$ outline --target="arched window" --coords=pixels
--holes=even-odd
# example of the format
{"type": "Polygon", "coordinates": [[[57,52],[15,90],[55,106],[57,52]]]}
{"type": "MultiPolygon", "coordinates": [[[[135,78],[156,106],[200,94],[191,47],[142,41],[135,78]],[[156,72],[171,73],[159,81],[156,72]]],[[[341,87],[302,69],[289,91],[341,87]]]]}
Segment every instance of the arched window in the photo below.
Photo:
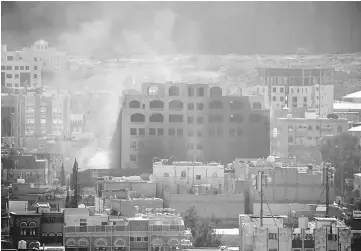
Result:
{"type": "Polygon", "coordinates": [[[29,227],[37,227],[37,223],[35,222],[30,222],[29,225],[29,227]]]}
{"type": "Polygon", "coordinates": [[[135,113],[136,114],[132,114],[131,117],[131,122],[139,122],[137,123],[141,122],[145,122],[145,116],[143,114],[135,113]]]}
{"type": "Polygon", "coordinates": [[[213,97],[221,97],[222,95],[222,88],[218,87],[219,86],[215,86],[211,88],[210,91],[210,96],[213,97]]]}
{"type": "Polygon", "coordinates": [[[169,103],[169,108],[172,109],[180,110],[183,109],[183,102],[179,100],[174,100],[169,103]]]}
{"type": "Polygon", "coordinates": [[[169,173],[164,173],[164,177],[169,177],[169,173]]]}
{"type": "Polygon", "coordinates": [[[57,241],[55,242],[59,243],[62,243],[63,241],[63,234],[60,232],[56,234],[57,241]]]}
{"type": "Polygon", "coordinates": [[[181,173],[181,177],[184,178],[186,177],[186,171],[182,171],[181,173]]]}
{"type": "Polygon", "coordinates": [[[26,228],[28,226],[26,222],[22,222],[19,224],[20,228],[26,228]]]}
{"type": "Polygon", "coordinates": [[[338,126],[337,128],[337,132],[342,132],[342,126],[338,126]]]}
{"type": "Polygon", "coordinates": [[[149,118],[149,122],[164,122],[164,117],[163,115],[159,113],[154,113],[156,114],[152,114],[149,118]]]}
{"type": "Polygon", "coordinates": [[[253,105],[253,109],[261,109],[262,107],[260,102],[254,102],[253,105]]]}
{"type": "Polygon", "coordinates": [[[173,86],[169,88],[169,96],[179,96],[179,88],[175,86],[173,86]]]}
{"type": "Polygon", "coordinates": [[[43,237],[47,237],[48,236],[47,233],[43,232],[42,235],[43,237]]]}
{"type": "Polygon", "coordinates": [[[149,103],[149,108],[152,109],[163,109],[164,107],[164,103],[162,101],[158,100],[154,100],[149,103]]]}
{"type": "Polygon", "coordinates": [[[209,109],[223,109],[223,103],[221,101],[217,100],[213,101],[212,100],[209,104],[209,109]]]}
{"type": "Polygon", "coordinates": [[[129,108],[140,108],[141,106],[140,102],[136,100],[133,100],[129,102],[129,108]]]}
{"type": "Polygon", "coordinates": [[[234,101],[231,101],[230,104],[230,109],[233,110],[240,110],[244,108],[244,103],[240,101],[236,101],[238,100],[234,101]]]}
{"type": "Polygon", "coordinates": [[[243,119],[242,115],[238,114],[231,114],[229,120],[231,122],[236,123],[240,123],[244,120],[243,119]]]}

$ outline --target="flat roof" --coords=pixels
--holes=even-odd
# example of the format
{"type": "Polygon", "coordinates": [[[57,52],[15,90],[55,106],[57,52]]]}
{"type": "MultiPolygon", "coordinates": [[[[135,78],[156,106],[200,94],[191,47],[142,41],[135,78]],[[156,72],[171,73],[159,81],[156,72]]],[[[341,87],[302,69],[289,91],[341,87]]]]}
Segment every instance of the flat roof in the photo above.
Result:
{"type": "Polygon", "coordinates": [[[357,92],[351,93],[347,95],[343,96],[343,98],[361,98],[361,91],[359,91],[357,92]]]}
{"type": "Polygon", "coordinates": [[[333,109],[336,110],[361,110],[361,103],[342,102],[338,102],[333,104],[333,109]]]}
{"type": "Polygon", "coordinates": [[[347,131],[349,132],[361,132],[361,124],[360,126],[352,127],[352,128],[347,131]]]}

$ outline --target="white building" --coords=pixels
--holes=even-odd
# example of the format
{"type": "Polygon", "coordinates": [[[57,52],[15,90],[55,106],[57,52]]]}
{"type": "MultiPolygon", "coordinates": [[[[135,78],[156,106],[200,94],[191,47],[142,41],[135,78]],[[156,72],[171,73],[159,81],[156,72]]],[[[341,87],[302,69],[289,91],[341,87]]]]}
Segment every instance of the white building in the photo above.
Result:
{"type": "Polygon", "coordinates": [[[287,106],[290,110],[299,108],[298,109],[302,108],[307,109],[315,109],[317,113],[321,117],[325,117],[329,114],[333,112],[334,92],[334,85],[321,85],[321,89],[319,84],[315,85],[299,86],[289,86],[279,85],[273,86],[269,88],[268,86],[260,85],[248,88],[247,92],[249,94],[261,96],[266,107],[268,107],[272,110],[280,110],[287,106]]]}
{"type": "Polygon", "coordinates": [[[67,57],[65,52],[60,51],[56,48],[48,46],[50,45],[44,40],[39,40],[34,43],[30,48],[24,48],[22,52],[23,58],[30,62],[32,58],[42,61],[42,70],[49,72],[60,72],[66,69],[67,65],[67,57]]]}
{"type": "Polygon", "coordinates": [[[155,162],[153,165],[153,179],[156,183],[167,184],[170,188],[171,191],[176,191],[178,186],[184,186],[182,187],[192,188],[196,185],[210,185],[214,189],[218,190],[219,194],[223,191],[224,185],[224,166],[218,163],[213,163],[205,164],[198,162],[178,161],[180,162],[174,162],[170,165],[160,162],[155,162]]]}
{"type": "Polygon", "coordinates": [[[24,59],[22,51],[8,51],[6,45],[2,45],[1,66],[1,79],[2,87],[12,88],[29,87],[41,87],[41,63],[40,59],[36,58],[29,59],[31,58],[24,59]]]}

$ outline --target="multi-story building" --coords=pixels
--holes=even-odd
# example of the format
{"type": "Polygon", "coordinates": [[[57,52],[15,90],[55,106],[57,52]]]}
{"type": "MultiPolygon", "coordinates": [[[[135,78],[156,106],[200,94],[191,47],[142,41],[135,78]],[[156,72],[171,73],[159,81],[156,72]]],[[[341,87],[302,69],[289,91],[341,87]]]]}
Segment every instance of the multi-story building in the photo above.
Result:
{"type": "Polygon", "coordinates": [[[22,147],[24,136],[25,138],[25,119],[24,115],[25,111],[25,101],[24,96],[7,94],[2,94],[1,97],[1,133],[2,137],[8,136],[14,137],[15,141],[15,146],[22,147]]]}
{"type": "Polygon", "coordinates": [[[296,152],[300,151],[305,158],[306,153],[301,149],[314,148],[316,151],[319,155],[318,145],[319,147],[319,141],[322,137],[330,135],[335,135],[343,132],[347,132],[349,128],[348,121],[345,119],[336,119],[320,118],[313,112],[306,113],[305,118],[292,118],[292,116],[277,119],[275,137],[273,141],[273,154],[280,157],[290,157],[295,156],[296,152]]]}
{"type": "Polygon", "coordinates": [[[320,117],[325,117],[333,111],[334,92],[333,79],[334,69],[316,69],[294,68],[262,68],[258,70],[260,85],[249,88],[248,92],[263,96],[266,106],[275,111],[279,110],[285,107],[293,110],[312,109],[316,109],[317,113],[320,117]]]}
{"type": "Polygon", "coordinates": [[[238,157],[249,157],[260,158],[269,156],[269,110],[264,110],[260,102],[251,102],[248,96],[224,96],[222,88],[216,85],[173,83],[144,83],[139,94],[127,94],[124,98],[115,135],[120,142],[118,147],[115,147],[113,156],[121,159],[111,161],[119,164],[122,169],[139,167],[143,169],[151,169],[152,157],[167,158],[174,156],[178,159],[193,161],[215,161],[227,163],[238,157]]]}
{"type": "Polygon", "coordinates": [[[216,190],[219,194],[223,193],[224,189],[224,166],[220,164],[216,163],[204,164],[200,162],[189,162],[186,161],[182,162],[175,162],[168,164],[160,162],[153,163],[153,178],[155,182],[163,186],[168,186],[169,192],[178,193],[178,190],[182,187],[186,188],[191,189],[195,186],[200,185],[209,185],[209,189],[216,190]]]}
{"type": "Polygon", "coordinates": [[[25,133],[26,137],[39,137],[47,135],[61,135],[66,134],[70,129],[68,126],[70,127],[70,113],[65,109],[70,107],[68,106],[69,99],[65,96],[61,95],[49,95],[29,94],[25,96],[25,133]]]}
{"type": "Polygon", "coordinates": [[[1,66],[2,82],[2,87],[11,88],[28,87],[41,87],[41,70],[42,64],[40,58],[35,56],[31,58],[29,57],[24,57],[23,52],[21,51],[8,51],[6,45],[2,45],[1,66]]]}
{"type": "Polygon", "coordinates": [[[297,251],[302,250],[306,251],[317,250],[351,250],[352,234],[351,229],[344,224],[338,221],[334,218],[316,218],[314,222],[308,222],[308,218],[299,218],[298,228],[290,228],[284,227],[284,217],[276,216],[273,215],[264,217],[263,222],[263,226],[260,226],[260,216],[244,215],[239,215],[239,235],[240,243],[239,250],[290,250],[297,251]]]}
{"type": "Polygon", "coordinates": [[[62,246],[63,242],[64,212],[51,212],[49,204],[45,203],[37,203],[36,207],[36,211],[30,212],[22,212],[10,213],[11,222],[10,225],[10,231],[12,238],[14,247],[18,246],[19,241],[26,241],[27,248],[34,248],[37,242],[41,243],[41,245],[48,246],[62,246]]]}
{"type": "Polygon", "coordinates": [[[35,62],[41,61],[42,70],[46,72],[60,72],[66,69],[67,65],[67,57],[65,52],[60,51],[56,48],[52,47],[49,47],[49,45],[46,41],[42,40],[37,40],[32,46],[28,48],[24,48],[22,52],[23,58],[28,61],[32,61],[33,58],[35,62]]]}
{"type": "Polygon", "coordinates": [[[163,250],[167,251],[174,250],[179,245],[181,240],[185,238],[185,230],[183,218],[171,211],[169,212],[162,209],[152,211],[146,214],[137,214],[137,216],[132,218],[128,218],[116,216],[90,216],[85,214],[79,215],[69,215],[65,214],[64,241],[66,249],[97,250],[114,250],[118,251],[141,250],[145,251],[152,250],[163,250]]]}

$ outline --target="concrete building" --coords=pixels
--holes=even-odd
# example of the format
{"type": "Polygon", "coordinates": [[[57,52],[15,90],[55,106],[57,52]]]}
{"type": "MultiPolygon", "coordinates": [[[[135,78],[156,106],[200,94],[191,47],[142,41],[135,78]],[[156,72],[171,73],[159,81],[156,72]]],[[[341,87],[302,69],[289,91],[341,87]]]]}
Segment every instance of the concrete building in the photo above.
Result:
{"type": "Polygon", "coordinates": [[[42,137],[48,135],[62,136],[67,134],[70,130],[70,125],[69,100],[66,96],[60,95],[49,95],[29,94],[25,96],[25,133],[26,137],[42,137]]]}
{"type": "Polygon", "coordinates": [[[266,216],[264,219],[264,225],[260,226],[260,216],[244,215],[239,215],[239,237],[240,241],[239,250],[277,250],[282,251],[295,250],[303,250],[307,251],[312,250],[351,250],[352,235],[351,229],[347,228],[344,224],[339,223],[335,218],[316,218],[315,222],[308,222],[307,218],[298,218],[298,228],[288,228],[284,227],[284,217],[280,216],[266,216]]]}
{"type": "Polygon", "coordinates": [[[140,168],[144,170],[150,169],[152,157],[167,158],[173,155],[178,159],[193,161],[219,161],[225,164],[237,157],[267,157],[269,153],[269,110],[264,110],[260,102],[251,103],[249,97],[243,96],[225,96],[221,87],[214,85],[174,83],[143,83],[141,91],[137,94],[125,94],[115,136],[120,143],[113,151],[122,153],[113,155],[119,159],[112,162],[117,163],[117,168],[140,168]]]}
{"type": "Polygon", "coordinates": [[[2,90],[4,87],[9,88],[37,88],[42,86],[41,78],[41,62],[39,58],[35,57],[29,58],[28,56],[26,59],[21,51],[8,51],[6,45],[2,45],[1,62],[1,78],[2,90]]]}
{"type": "Polygon", "coordinates": [[[30,48],[24,48],[22,52],[21,52],[24,59],[30,61],[33,57],[35,61],[40,61],[41,63],[42,70],[46,72],[59,72],[64,71],[67,67],[67,57],[65,52],[60,51],[56,48],[49,46],[48,42],[42,40],[38,40],[33,43],[30,48]]]}
{"type": "MultiPolygon", "coordinates": [[[[277,118],[276,133],[273,151],[273,155],[281,157],[288,157],[297,156],[297,152],[307,148],[318,147],[319,140],[326,135],[335,135],[343,132],[347,132],[349,128],[347,119],[338,119],[318,118],[314,112],[307,112],[304,118],[293,118],[289,116],[285,118],[277,118]]],[[[302,151],[302,155],[307,154],[307,152],[302,151]]],[[[309,156],[311,159],[311,152],[309,156]]]]}
{"type": "MultiPolygon", "coordinates": [[[[189,162],[186,161],[182,162],[174,162],[170,164],[166,164],[161,162],[155,162],[153,165],[153,174],[152,178],[158,185],[172,193],[180,193],[182,189],[186,193],[187,193],[198,185],[208,185],[207,189],[212,191],[216,193],[223,193],[224,189],[224,166],[218,163],[204,164],[200,162],[189,162]]],[[[203,193],[200,190],[199,193],[203,193]]]]}
{"type": "Polygon", "coordinates": [[[163,199],[155,198],[143,198],[125,199],[121,199],[113,198],[109,200],[109,207],[111,211],[113,214],[128,217],[135,217],[136,214],[140,212],[141,213],[145,213],[146,208],[147,209],[152,209],[154,210],[158,208],[163,208],[163,199]]]}
{"type": "Polygon", "coordinates": [[[291,109],[303,108],[316,109],[317,113],[320,117],[325,117],[333,111],[334,91],[333,83],[334,69],[287,68],[260,68],[258,71],[261,85],[252,89],[257,91],[256,92],[265,97],[265,102],[269,105],[270,109],[281,109],[285,106],[291,109]]]}
{"type": "Polygon", "coordinates": [[[157,209],[156,213],[139,214],[135,217],[130,218],[115,216],[89,216],[84,213],[78,216],[75,215],[69,216],[65,213],[64,241],[66,249],[78,250],[82,249],[93,250],[103,250],[118,251],[123,250],[127,251],[132,250],[164,250],[168,251],[173,250],[180,244],[181,239],[184,239],[185,229],[183,219],[178,215],[171,213],[166,215],[157,209]]]}
{"type": "Polygon", "coordinates": [[[37,203],[36,207],[36,211],[32,212],[24,212],[10,213],[11,220],[12,224],[10,228],[10,232],[12,236],[13,244],[14,247],[18,247],[19,240],[26,241],[27,248],[31,248],[35,247],[37,241],[46,246],[63,246],[63,238],[64,216],[63,212],[51,212],[49,204],[45,203],[37,203]]]}
{"type": "Polygon", "coordinates": [[[136,198],[144,197],[149,198],[157,197],[156,194],[156,184],[152,181],[146,181],[142,180],[139,176],[133,176],[129,177],[106,177],[102,179],[98,180],[96,187],[96,192],[98,196],[102,197],[102,192],[106,190],[111,191],[115,191],[121,189],[127,189],[131,193],[131,197],[136,198]]]}
{"type": "Polygon", "coordinates": [[[1,97],[1,136],[3,137],[7,136],[14,137],[14,142],[13,142],[16,147],[23,147],[23,142],[25,135],[25,100],[24,96],[19,95],[3,94],[2,92],[1,97]]]}

